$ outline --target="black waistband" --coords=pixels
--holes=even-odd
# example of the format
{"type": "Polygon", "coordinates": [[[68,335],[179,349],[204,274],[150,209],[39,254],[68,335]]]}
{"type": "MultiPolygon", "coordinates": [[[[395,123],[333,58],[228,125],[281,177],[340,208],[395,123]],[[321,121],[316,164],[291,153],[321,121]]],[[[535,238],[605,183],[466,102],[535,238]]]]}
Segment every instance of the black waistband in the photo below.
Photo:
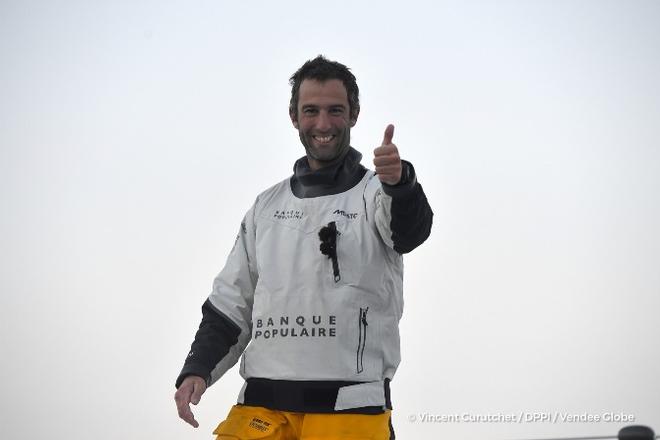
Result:
{"type": "Polygon", "coordinates": [[[363,382],[339,381],[299,381],[277,380],[258,378],[249,378],[246,382],[243,405],[257,406],[284,411],[298,412],[331,413],[380,414],[386,409],[392,409],[390,394],[389,379],[384,380],[385,408],[378,406],[369,406],[336,411],[335,406],[339,388],[358,384],[363,382]]]}

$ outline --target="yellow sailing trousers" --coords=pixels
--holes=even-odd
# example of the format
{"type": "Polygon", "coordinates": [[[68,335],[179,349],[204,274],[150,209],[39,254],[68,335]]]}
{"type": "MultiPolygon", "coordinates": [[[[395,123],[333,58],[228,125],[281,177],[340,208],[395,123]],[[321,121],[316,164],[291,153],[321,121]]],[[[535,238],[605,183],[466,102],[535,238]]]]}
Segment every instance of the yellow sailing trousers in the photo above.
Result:
{"type": "Polygon", "coordinates": [[[217,436],[217,440],[251,440],[255,439],[264,440],[389,440],[394,438],[390,428],[390,410],[375,415],[336,413],[330,414],[300,413],[272,410],[260,407],[240,405],[234,405],[230,411],[226,420],[219,424],[213,433],[217,436]]]}

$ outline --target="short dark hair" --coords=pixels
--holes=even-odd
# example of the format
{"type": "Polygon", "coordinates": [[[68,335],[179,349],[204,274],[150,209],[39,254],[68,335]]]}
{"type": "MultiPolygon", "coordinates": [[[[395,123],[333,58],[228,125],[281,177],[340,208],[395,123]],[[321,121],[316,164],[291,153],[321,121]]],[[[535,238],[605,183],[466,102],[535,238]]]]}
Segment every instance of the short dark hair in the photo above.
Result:
{"type": "Polygon", "coordinates": [[[350,108],[349,111],[351,119],[357,119],[360,107],[359,100],[359,90],[355,77],[347,66],[338,62],[326,59],[322,54],[315,58],[304,63],[290,78],[289,82],[292,87],[289,111],[296,119],[298,116],[297,106],[299,97],[299,91],[301,83],[306,79],[312,79],[322,82],[333,79],[337,79],[341,80],[346,90],[350,108]]]}

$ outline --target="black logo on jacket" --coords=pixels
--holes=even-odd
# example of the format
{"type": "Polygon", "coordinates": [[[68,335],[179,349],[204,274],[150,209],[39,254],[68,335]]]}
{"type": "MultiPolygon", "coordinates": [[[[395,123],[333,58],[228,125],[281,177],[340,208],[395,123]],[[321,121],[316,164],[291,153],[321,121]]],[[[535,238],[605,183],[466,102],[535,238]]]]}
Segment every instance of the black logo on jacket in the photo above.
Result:
{"type": "Polygon", "coordinates": [[[298,315],[290,321],[289,316],[259,318],[255,320],[255,324],[254,339],[264,338],[265,339],[277,338],[316,337],[336,337],[336,331],[337,319],[335,315],[313,315],[310,317],[302,315],[298,315]]]}
{"type": "Polygon", "coordinates": [[[273,217],[279,220],[287,220],[291,219],[300,220],[304,218],[304,212],[300,210],[295,210],[276,210],[273,217]]]}
{"type": "Polygon", "coordinates": [[[347,213],[346,211],[342,210],[336,210],[332,213],[335,215],[339,215],[351,220],[357,218],[359,214],[357,213],[347,213]]]}

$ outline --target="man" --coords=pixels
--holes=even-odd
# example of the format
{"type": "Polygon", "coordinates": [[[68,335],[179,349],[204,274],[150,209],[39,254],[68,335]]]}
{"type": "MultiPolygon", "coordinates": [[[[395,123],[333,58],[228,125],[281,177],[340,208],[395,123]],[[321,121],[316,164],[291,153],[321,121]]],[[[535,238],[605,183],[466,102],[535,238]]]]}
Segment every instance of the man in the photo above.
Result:
{"type": "Polygon", "coordinates": [[[396,146],[392,142],[394,126],[387,126],[381,146],[374,150],[375,174],[360,165],[361,154],[350,146],[350,129],[356,124],[360,110],[357,80],[345,65],[319,57],[306,62],[291,78],[290,118],[307,153],[295,163],[293,176],[261,193],[244,218],[225,267],[215,279],[212,292],[202,307],[203,318],[177,383],[175,398],[180,417],[197,428],[189,403],[197,404],[206,388],[226,372],[242,355],[240,373],[247,380],[226,420],[214,432],[219,438],[260,439],[364,438],[393,439],[389,383],[400,361],[398,323],[402,313],[402,255],[418,246],[429,236],[433,214],[411,164],[401,160],[396,146]]]}

